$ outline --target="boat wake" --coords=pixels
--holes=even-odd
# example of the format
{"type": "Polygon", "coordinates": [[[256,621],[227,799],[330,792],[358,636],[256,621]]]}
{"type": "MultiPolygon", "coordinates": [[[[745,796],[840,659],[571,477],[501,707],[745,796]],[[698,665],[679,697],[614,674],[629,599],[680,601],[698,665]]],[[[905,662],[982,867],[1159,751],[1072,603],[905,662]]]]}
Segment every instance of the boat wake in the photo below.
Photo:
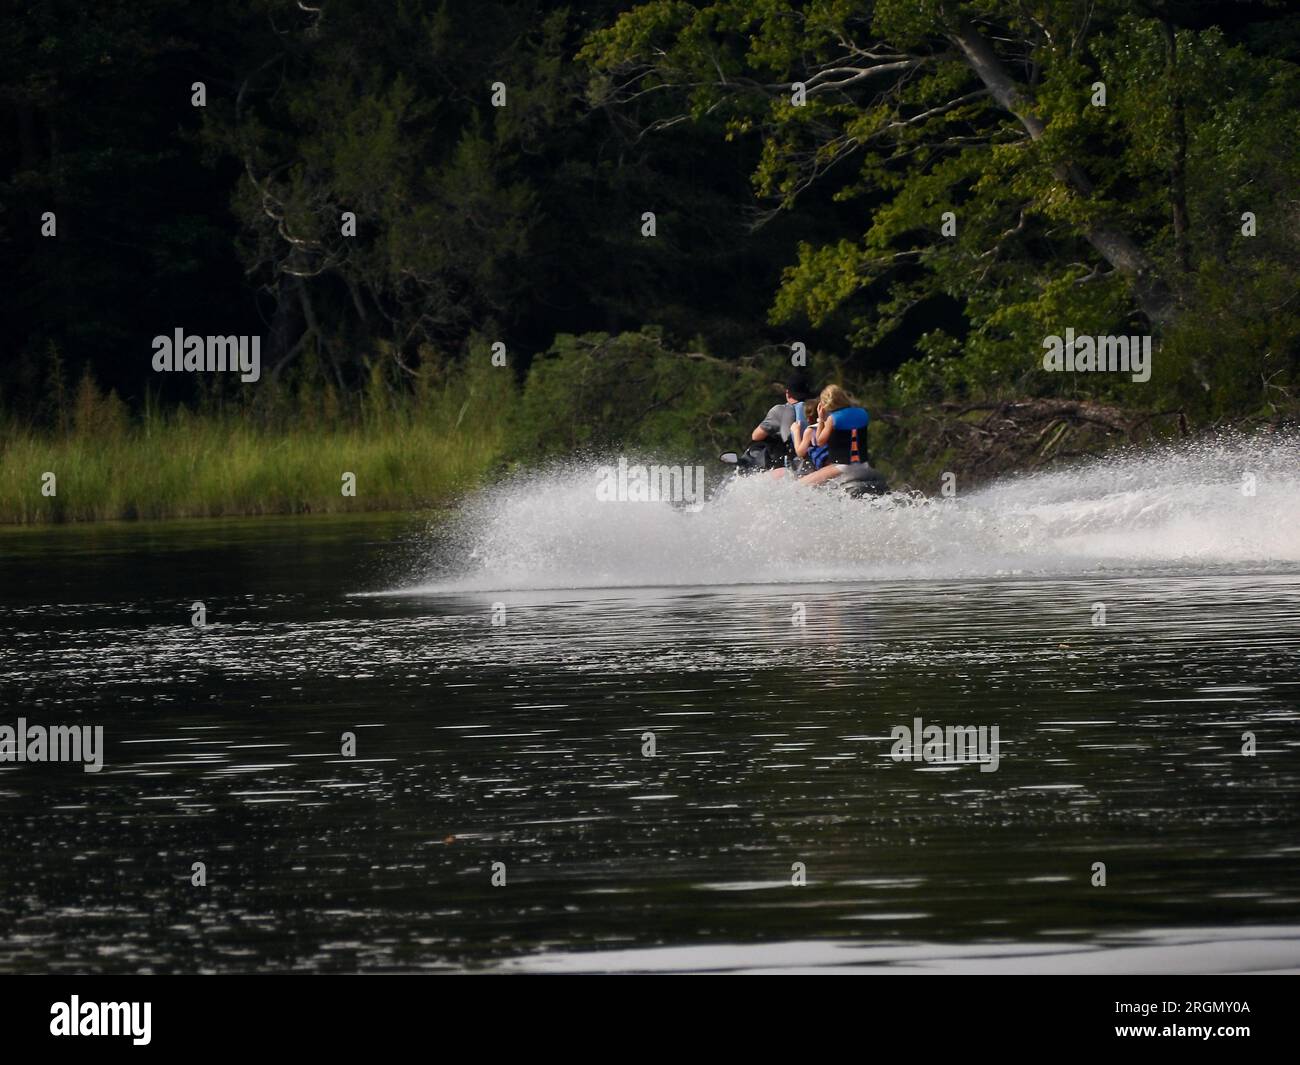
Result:
{"type": "MultiPolygon", "coordinates": [[[[738,478],[696,512],[665,502],[611,502],[598,499],[596,463],[571,463],[512,478],[476,495],[440,535],[439,558],[401,593],[439,592],[1072,575],[1135,572],[1293,572],[1300,567],[1300,436],[1220,436],[1163,448],[1113,454],[1073,467],[1009,478],[950,498],[934,497],[920,502],[897,496],[862,501],[760,477],[738,478]]],[[[728,475],[719,467],[717,484],[728,475]]]]}

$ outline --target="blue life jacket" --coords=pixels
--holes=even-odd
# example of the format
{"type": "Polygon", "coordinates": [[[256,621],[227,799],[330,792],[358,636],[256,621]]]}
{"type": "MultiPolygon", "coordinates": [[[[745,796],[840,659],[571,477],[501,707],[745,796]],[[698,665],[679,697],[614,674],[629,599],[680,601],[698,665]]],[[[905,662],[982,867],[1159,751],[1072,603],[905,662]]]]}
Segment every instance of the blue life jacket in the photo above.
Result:
{"type": "Polygon", "coordinates": [[[867,429],[870,414],[862,407],[849,407],[836,410],[831,414],[832,430],[827,446],[830,461],[839,464],[868,463],[869,459],[867,449],[867,429]]]}

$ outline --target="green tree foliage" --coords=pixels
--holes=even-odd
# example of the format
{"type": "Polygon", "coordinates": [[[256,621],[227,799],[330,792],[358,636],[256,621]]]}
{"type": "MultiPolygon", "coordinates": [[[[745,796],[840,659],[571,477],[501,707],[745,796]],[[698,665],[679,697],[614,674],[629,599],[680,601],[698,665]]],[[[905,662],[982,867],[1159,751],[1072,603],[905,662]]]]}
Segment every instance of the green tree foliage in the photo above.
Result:
{"type": "Polygon", "coordinates": [[[725,0],[704,4],[655,0],[638,6],[590,38],[581,56],[596,68],[595,90],[612,99],[676,97],[683,119],[726,114],[730,136],[757,134],[763,145],[754,188],[788,210],[818,187],[862,208],[858,226],[833,240],[801,243],[771,306],[772,320],[783,323],[842,321],[853,346],[868,353],[904,324],[953,299],[964,313],[961,327],[929,329],[896,379],[899,398],[918,399],[945,393],[1085,392],[1129,402],[1198,405],[1212,414],[1257,409],[1294,395],[1300,364],[1296,176],[1300,171],[1300,82],[1295,62],[1230,44],[1216,25],[1196,25],[1199,5],[1125,2],[1031,4],[1013,0],[808,0],[725,0]],[[1050,375],[1041,371],[1042,339],[1068,327],[1083,335],[1155,332],[1162,344],[1151,389],[1140,393],[1119,375],[1050,375]],[[1260,219],[1260,237],[1242,235],[1244,210],[1260,219]],[[946,211],[956,231],[943,232],[946,211]]]}
{"type": "Polygon", "coordinates": [[[522,395],[516,436],[524,443],[523,457],[609,452],[615,449],[640,448],[659,453],[713,459],[721,450],[736,447],[762,414],[753,414],[755,406],[782,401],[776,384],[784,375],[779,353],[737,361],[724,361],[700,351],[683,352],[670,349],[659,329],[647,329],[638,333],[563,335],[532,365],[522,395]]]}

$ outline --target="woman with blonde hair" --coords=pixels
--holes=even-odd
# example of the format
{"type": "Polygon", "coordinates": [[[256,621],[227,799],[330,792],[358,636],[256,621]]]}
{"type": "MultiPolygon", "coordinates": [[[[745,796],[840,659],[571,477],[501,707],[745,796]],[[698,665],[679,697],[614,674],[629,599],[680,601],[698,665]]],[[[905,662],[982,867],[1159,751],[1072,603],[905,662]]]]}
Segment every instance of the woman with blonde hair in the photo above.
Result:
{"type": "Polygon", "coordinates": [[[823,463],[814,472],[799,479],[801,484],[816,485],[834,479],[848,470],[851,465],[868,463],[866,440],[869,415],[840,385],[832,384],[822,389],[817,406],[817,427],[814,444],[825,448],[823,463]]]}

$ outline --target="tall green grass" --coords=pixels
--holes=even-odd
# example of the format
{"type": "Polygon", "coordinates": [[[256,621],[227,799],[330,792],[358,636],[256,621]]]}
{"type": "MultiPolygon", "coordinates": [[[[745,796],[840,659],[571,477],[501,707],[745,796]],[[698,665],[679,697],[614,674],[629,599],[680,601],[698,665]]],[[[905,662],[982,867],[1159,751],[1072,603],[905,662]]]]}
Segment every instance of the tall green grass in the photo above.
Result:
{"type": "Polygon", "coordinates": [[[164,412],[151,405],[134,418],[116,396],[101,394],[84,379],[69,410],[61,410],[44,427],[9,416],[0,418],[0,522],[21,523],[387,510],[430,506],[471,488],[503,461],[513,384],[504,373],[457,383],[429,383],[403,394],[375,384],[368,391],[342,401],[328,386],[293,391],[256,406],[206,402],[193,409],[183,406],[164,412]],[[355,496],[343,495],[344,473],[355,474],[355,496]],[[54,495],[42,494],[45,473],[54,473],[54,495]]]}

